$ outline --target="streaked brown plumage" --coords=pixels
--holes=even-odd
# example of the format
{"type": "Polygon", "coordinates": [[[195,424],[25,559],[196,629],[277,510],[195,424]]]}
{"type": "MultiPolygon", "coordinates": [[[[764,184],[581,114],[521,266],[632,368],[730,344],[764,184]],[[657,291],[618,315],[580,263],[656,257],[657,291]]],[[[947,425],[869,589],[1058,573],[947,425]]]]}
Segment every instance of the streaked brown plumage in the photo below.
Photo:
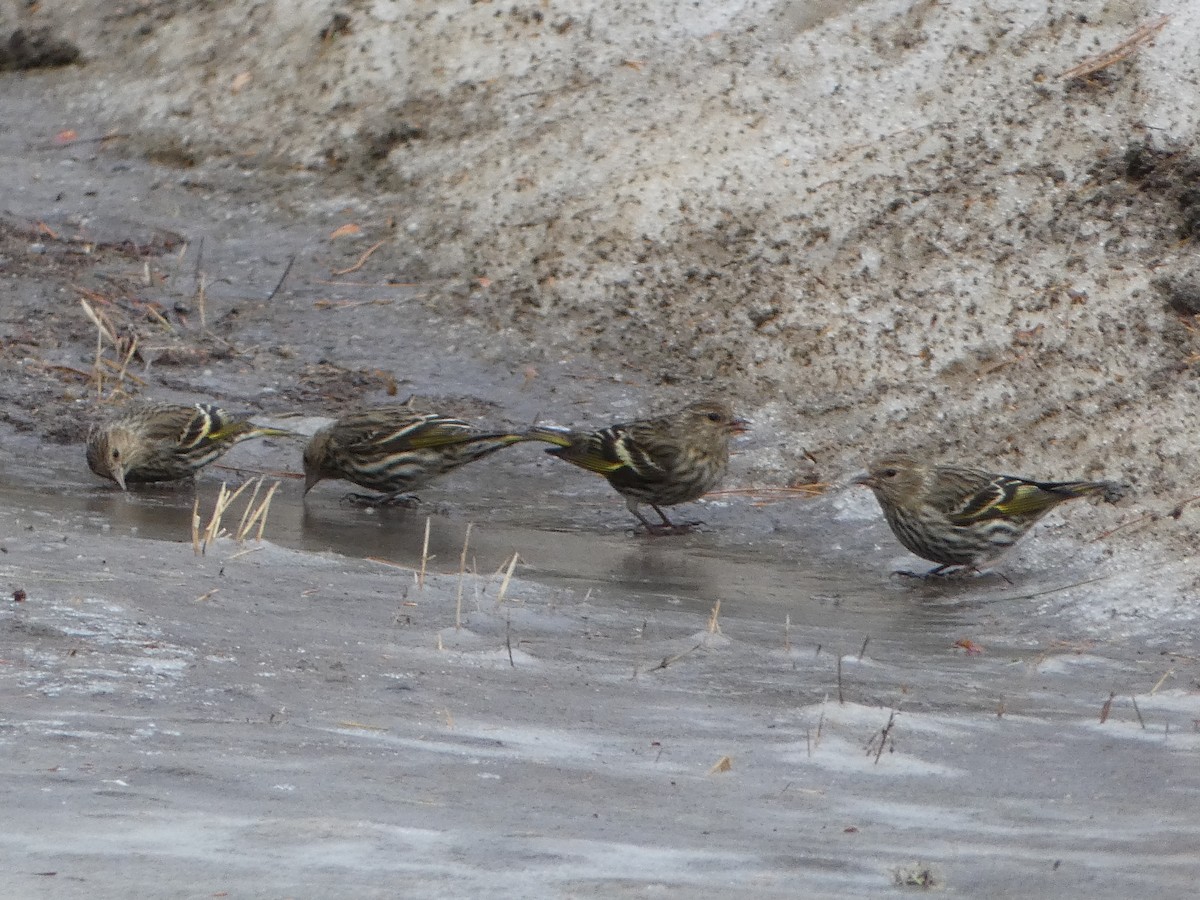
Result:
{"type": "Polygon", "coordinates": [[[628,510],[651,532],[682,531],[664,513],[662,507],[693,501],[714,488],[724,475],[728,465],[730,439],[748,430],[748,422],[735,416],[727,404],[712,399],[689,404],[675,414],[613,425],[592,432],[538,426],[528,431],[530,437],[559,445],[545,452],[605,477],[615,490],[626,498],[628,510]],[[649,505],[661,517],[661,524],[650,523],[638,510],[639,503],[649,505]]]}
{"type": "Polygon", "coordinates": [[[420,413],[405,405],[388,405],[349,413],[316,433],[309,441],[304,451],[305,493],[323,479],[343,479],[372,490],[382,492],[382,496],[369,500],[381,504],[395,502],[439,476],[515,443],[529,439],[522,433],[483,431],[461,420],[432,413],[420,413]]]}
{"type": "Polygon", "coordinates": [[[142,403],[128,408],[107,421],[91,427],[87,440],[86,461],[93,472],[115,482],[124,490],[129,483],[173,481],[190,477],[242,440],[264,435],[287,435],[286,431],[256,426],[245,418],[233,416],[211,404],[142,403]]]}
{"type": "Polygon", "coordinates": [[[905,453],[890,453],[871,462],[868,473],[855,481],[872,489],[896,538],[912,553],[939,564],[930,574],[940,574],[954,566],[976,570],[994,561],[1018,541],[1044,515],[1058,505],[1071,499],[1098,494],[1111,503],[1123,497],[1125,486],[1109,481],[1042,482],[951,465],[931,465],[905,453]]]}

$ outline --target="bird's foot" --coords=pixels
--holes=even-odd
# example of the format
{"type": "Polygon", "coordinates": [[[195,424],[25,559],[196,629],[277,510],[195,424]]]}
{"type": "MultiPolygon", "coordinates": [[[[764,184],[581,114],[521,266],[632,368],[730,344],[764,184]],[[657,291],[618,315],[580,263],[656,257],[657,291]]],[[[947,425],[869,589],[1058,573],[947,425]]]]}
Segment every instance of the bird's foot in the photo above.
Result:
{"type": "Polygon", "coordinates": [[[415,495],[405,494],[370,495],[352,492],[343,496],[342,501],[344,503],[372,508],[397,508],[412,509],[420,505],[420,500],[415,495]]]}
{"type": "Polygon", "coordinates": [[[926,572],[916,572],[909,570],[896,570],[891,573],[891,577],[896,578],[910,579],[922,581],[926,581],[933,577],[945,577],[944,573],[936,573],[932,571],[926,572]]]}
{"type": "Polygon", "coordinates": [[[664,536],[689,534],[702,530],[705,522],[697,520],[688,522],[676,523],[644,523],[645,533],[651,536],[664,536]]]}
{"type": "Polygon", "coordinates": [[[648,536],[662,536],[683,535],[692,532],[693,528],[687,524],[678,524],[666,525],[659,524],[646,527],[644,533],[648,536]]]}
{"type": "Polygon", "coordinates": [[[899,577],[917,579],[921,581],[963,579],[969,577],[985,577],[990,574],[1000,578],[1010,585],[1014,583],[1004,573],[994,570],[984,571],[975,566],[965,565],[942,565],[923,573],[906,570],[897,570],[892,573],[893,577],[899,577]]]}

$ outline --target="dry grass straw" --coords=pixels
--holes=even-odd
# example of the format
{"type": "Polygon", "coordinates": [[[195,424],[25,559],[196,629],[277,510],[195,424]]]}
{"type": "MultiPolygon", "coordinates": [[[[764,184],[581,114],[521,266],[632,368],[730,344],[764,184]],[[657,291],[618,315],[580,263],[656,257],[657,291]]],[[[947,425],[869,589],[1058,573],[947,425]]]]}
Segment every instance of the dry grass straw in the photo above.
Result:
{"type": "Polygon", "coordinates": [[[388,239],[384,239],[377,242],[363,252],[354,264],[347,268],[336,270],[332,270],[331,274],[338,277],[355,272],[363,267],[373,253],[386,243],[388,239]]]}
{"type": "Polygon", "coordinates": [[[455,631],[461,630],[462,624],[462,603],[466,574],[466,563],[471,532],[474,523],[468,523],[465,534],[463,547],[460,559],[460,568],[456,599],[455,620],[455,631]]]}
{"type": "Polygon", "coordinates": [[[516,566],[519,560],[519,553],[515,552],[504,570],[504,574],[497,596],[495,603],[498,608],[503,602],[516,566]]]}
{"type": "Polygon", "coordinates": [[[196,299],[196,303],[199,314],[201,332],[207,331],[206,324],[206,277],[204,273],[200,272],[197,279],[196,299]]]}
{"type": "Polygon", "coordinates": [[[710,614],[707,624],[707,632],[710,634],[721,634],[721,629],[719,623],[719,615],[721,602],[718,598],[710,614]]]}
{"type": "Polygon", "coordinates": [[[266,299],[269,301],[273,300],[282,287],[291,269],[295,262],[296,256],[292,255],[289,260],[276,284],[266,299]]]}
{"type": "Polygon", "coordinates": [[[1142,45],[1150,41],[1170,20],[1170,15],[1164,15],[1159,18],[1141,27],[1128,38],[1110,50],[1091,58],[1064,72],[1059,77],[1063,79],[1081,79],[1096,73],[1128,57],[1142,45]]]}
{"type": "Polygon", "coordinates": [[[244,542],[251,529],[257,528],[255,535],[255,540],[261,543],[271,502],[280,485],[280,481],[275,481],[267,490],[265,496],[256,504],[263,484],[262,476],[254,480],[254,489],[235,535],[235,539],[239,542],[244,542]]]}
{"type": "Polygon", "coordinates": [[[1130,694],[1130,700],[1141,729],[1146,731],[1146,725],[1135,697],[1130,694]]]}
{"type": "Polygon", "coordinates": [[[423,545],[422,550],[420,567],[417,579],[417,586],[419,591],[423,591],[427,566],[429,559],[429,547],[431,527],[431,518],[427,516],[425,524],[423,545]]]}
{"type": "Polygon", "coordinates": [[[727,772],[731,770],[733,765],[733,761],[732,757],[725,755],[720,758],[710,769],[708,774],[711,775],[727,772]]]}
{"type": "Polygon", "coordinates": [[[1172,668],[1167,670],[1159,680],[1155,684],[1149,693],[1151,696],[1155,695],[1165,682],[1175,673],[1175,669],[1172,668]]]}
{"type": "Polygon", "coordinates": [[[890,713],[888,721],[868,743],[866,750],[868,756],[874,755],[874,764],[878,764],[884,750],[890,746],[894,747],[894,741],[892,734],[896,720],[897,711],[893,709],[890,713]]]}
{"type": "Polygon", "coordinates": [[[95,356],[90,377],[98,400],[105,399],[106,382],[111,378],[116,382],[109,393],[110,397],[123,392],[123,384],[126,379],[144,383],[128,374],[128,367],[138,349],[138,341],[135,335],[124,341],[109,317],[102,311],[95,307],[84,298],[80,298],[80,303],[86,316],[96,326],[97,332],[95,356]],[[106,343],[117,355],[117,359],[111,359],[106,356],[106,343]],[[110,376],[110,370],[115,374],[110,376]]]}
{"type": "Polygon", "coordinates": [[[174,325],[167,320],[159,311],[152,306],[147,305],[145,309],[148,316],[152,318],[166,331],[173,334],[177,332],[174,325]]]}
{"type": "Polygon", "coordinates": [[[808,730],[804,732],[804,739],[809,749],[809,756],[812,756],[812,751],[816,750],[821,744],[821,735],[824,730],[824,711],[829,705],[829,696],[827,693],[821,704],[821,714],[817,719],[817,733],[810,738],[808,730]]]}
{"type": "Polygon", "coordinates": [[[86,315],[96,326],[98,330],[97,343],[97,355],[101,352],[104,338],[115,346],[118,340],[115,330],[106,314],[98,311],[85,299],[81,298],[80,303],[86,315]]]}
{"type": "MultiPolygon", "coordinates": [[[[1101,541],[1129,527],[1146,522],[1155,522],[1162,517],[1156,511],[1139,515],[1132,519],[1104,531],[1089,541],[1089,543],[1101,541]]],[[[1182,514],[1184,503],[1175,508],[1179,515],[1172,514],[1172,518],[1179,518],[1182,514]]],[[[1184,502],[1188,503],[1200,498],[1196,497],[1184,502]]]]}
{"type": "Polygon", "coordinates": [[[815,497],[823,494],[833,485],[822,482],[811,482],[813,483],[776,487],[752,488],[733,488],[708,492],[707,497],[746,497],[752,501],[752,505],[758,507],[794,499],[815,497]]]}
{"type": "MultiPolygon", "coordinates": [[[[702,642],[680,652],[663,658],[659,664],[646,671],[653,672],[666,669],[670,666],[692,653],[703,648],[706,645],[702,642]]],[[[637,673],[635,670],[635,678],[637,673]]]]}
{"type": "Polygon", "coordinates": [[[1052,594],[1093,583],[1107,580],[1113,576],[1104,575],[1082,580],[1058,587],[1051,588],[1019,596],[997,598],[995,602],[1008,601],[1020,601],[1032,599],[1052,594]]]}
{"type": "Polygon", "coordinates": [[[234,491],[230,491],[226,483],[221,484],[212,513],[205,526],[201,529],[200,500],[198,494],[193,505],[192,524],[192,542],[195,555],[205,555],[208,547],[219,538],[231,535],[221,526],[225,515],[241,495],[249,488],[253,488],[240,520],[231,536],[239,544],[244,544],[253,531],[255,541],[262,541],[271,502],[280,485],[279,481],[273,482],[260,499],[265,477],[260,476],[244,483],[234,491]]]}

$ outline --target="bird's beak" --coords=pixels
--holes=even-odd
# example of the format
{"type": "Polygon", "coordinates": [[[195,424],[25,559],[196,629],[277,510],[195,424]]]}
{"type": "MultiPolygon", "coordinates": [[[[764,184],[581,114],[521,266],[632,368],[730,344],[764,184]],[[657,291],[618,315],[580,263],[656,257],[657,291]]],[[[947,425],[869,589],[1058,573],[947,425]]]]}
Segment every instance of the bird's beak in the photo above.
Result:
{"type": "Polygon", "coordinates": [[[119,466],[112,470],[113,478],[123,491],[127,491],[127,487],[125,477],[125,471],[123,467],[119,466]]]}
{"type": "Polygon", "coordinates": [[[728,429],[732,434],[739,435],[747,433],[750,429],[752,423],[748,420],[741,418],[733,418],[728,424],[728,429]]]}
{"type": "Polygon", "coordinates": [[[867,472],[861,472],[852,479],[850,483],[853,485],[862,485],[874,489],[878,483],[876,479],[867,472]]]}
{"type": "Polygon", "coordinates": [[[314,469],[305,472],[305,485],[304,494],[306,495],[321,479],[320,472],[314,469]]]}

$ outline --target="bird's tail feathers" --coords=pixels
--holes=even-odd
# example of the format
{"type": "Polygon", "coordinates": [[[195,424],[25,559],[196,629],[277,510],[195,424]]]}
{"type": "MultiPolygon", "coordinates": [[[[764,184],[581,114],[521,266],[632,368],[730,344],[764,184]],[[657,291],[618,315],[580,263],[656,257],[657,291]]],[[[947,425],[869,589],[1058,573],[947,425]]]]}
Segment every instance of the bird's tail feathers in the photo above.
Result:
{"type": "Polygon", "coordinates": [[[1040,485],[1042,489],[1055,494],[1071,498],[1100,495],[1105,502],[1115,503],[1122,499],[1129,492],[1129,485],[1114,481],[1072,481],[1044,483],[1040,485]]]}
{"type": "Polygon", "coordinates": [[[248,420],[243,419],[223,423],[217,428],[205,435],[206,439],[218,442],[225,439],[232,439],[239,442],[245,440],[260,437],[302,437],[298,433],[282,429],[266,426],[258,426],[248,420]]]}
{"type": "Polygon", "coordinates": [[[575,443],[578,437],[578,433],[571,429],[554,425],[543,424],[532,426],[523,433],[523,440],[538,441],[552,444],[558,447],[568,447],[575,443]]]}
{"type": "Polygon", "coordinates": [[[253,431],[253,436],[278,437],[303,437],[299,433],[284,429],[265,426],[254,426],[253,431]]]}

